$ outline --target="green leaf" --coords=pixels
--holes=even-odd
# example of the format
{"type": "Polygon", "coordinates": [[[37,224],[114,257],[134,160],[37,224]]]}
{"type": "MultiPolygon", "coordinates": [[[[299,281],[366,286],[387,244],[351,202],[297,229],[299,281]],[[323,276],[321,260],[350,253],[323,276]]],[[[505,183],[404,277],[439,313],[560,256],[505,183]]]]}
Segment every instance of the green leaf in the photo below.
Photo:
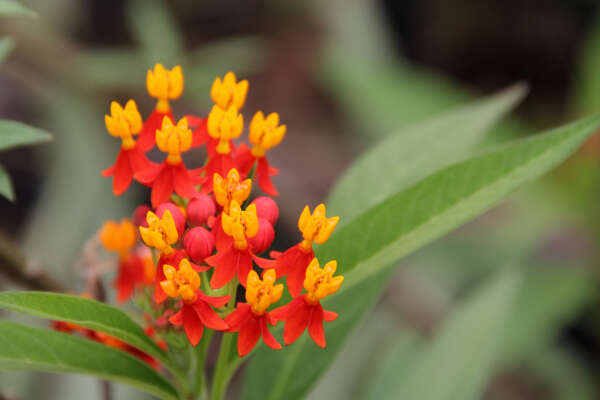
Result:
{"type": "Polygon", "coordinates": [[[0,16],[20,16],[37,17],[37,13],[27,8],[15,0],[0,0],[0,16]]]}
{"type": "Polygon", "coordinates": [[[106,346],[96,342],[63,333],[37,328],[30,327],[6,321],[0,321],[0,370],[28,370],[63,373],[75,373],[88,375],[131,385],[167,400],[177,400],[179,397],[174,387],[161,375],[148,365],[137,358],[124,352],[106,346]]]}
{"type": "Polygon", "coordinates": [[[105,333],[123,341],[156,358],[167,367],[172,367],[172,364],[163,350],[159,348],[129,316],[119,309],[94,300],[76,296],[55,293],[30,291],[26,292],[14,292],[6,291],[0,293],[0,307],[22,313],[44,318],[69,322],[77,324],[87,328],[105,333]]]}
{"type": "Polygon", "coordinates": [[[323,245],[316,249],[316,254],[322,263],[334,259],[339,261],[338,273],[346,277],[345,282],[337,293],[324,301],[324,307],[340,313],[340,318],[326,326],[328,348],[322,351],[304,335],[285,352],[275,352],[262,348],[257,351],[247,371],[245,399],[293,399],[302,397],[333,359],[350,332],[377,300],[387,278],[401,258],[496,205],[510,193],[524,184],[538,177],[561,162],[578,148],[580,144],[600,127],[600,116],[595,115],[536,136],[514,142],[452,166],[433,174],[411,187],[398,193],[341,228],[323,245]],[[271,388],[266,394],[264,387],[271,388]]]}
{"type": "Polygon", "coordinates": [[[434,172],[466,157],[488,129],[518,103],[523,97],[526,91],[524,85],[517,85],[500,93],[445,113],[416,125],[404,128],[382,140],[363,155],[350,166],[335,185],[326,204],[332,215],[339,215],[341,224],[352,219],[393,194],[415,183],[434,172]]]}
{"type": "Polygon", "coordinates": [[[52,137],[49,133],[34,127],[22,123],[17,121],[5,120],[0,120],[0,150],[4,150],[27,145],[31,145],[51,141],[52,137]]]}
{"type": "Polygon", "coordinates": [[[492,371],[494,362],[500,349],[512,306],[516,297],[521,280],[517,270],[508,270],[503,272],[488,285],[485,285],[454,313],[437,334],[430,345],[414,362],[407,377],[396,382],[396,388],[389,391],[386,398],[391,399],[413,399],[428,400],[473,399],[479,398],[492,371]]]}
{"type": "Polygon", "coordinates": [[[0,194],[9,200],[14,202],[14,192],[12,184],[10,177],[8,173],[3,166],[0,165],[0,194]]]}
{"type": "Polygon", "coordinates": [[[14,47],[14,41],[9,37],[4,37],[0,39],[0,63],[3,62],[14,47]]]}

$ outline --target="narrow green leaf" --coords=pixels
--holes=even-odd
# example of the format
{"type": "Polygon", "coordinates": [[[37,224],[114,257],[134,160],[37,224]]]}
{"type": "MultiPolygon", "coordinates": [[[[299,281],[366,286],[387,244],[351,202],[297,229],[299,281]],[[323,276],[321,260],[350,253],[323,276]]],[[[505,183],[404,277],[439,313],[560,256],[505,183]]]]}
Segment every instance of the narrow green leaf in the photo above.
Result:
{"type": "Polygon", "coordinates": [[[0,16],[18,16],[37,17],[37,13],[27,8],[15,0],[0,0],[0,16]]]}
{"type": "Polygon", "coordinates": [[[17,121],[5,120],[0,120],[0,150],[4,150],[21,146],[36,144],[46,142],[52,140],[52,136],[48,133],[42,130],[22,123],[17,121]]]}
{"type": "Polygon", "coordinates": [[[44,329],[30,327],[6,321],[0,321],[0,370],[27,370],[64,373],[73,373],[89,375],[100,378],[128,384],[167,400],[179,400],[176,389],[161,375],[148,365],[137,358],[119,350],[114,349],[93,341],[62,333],[44,329]]]}
{"type": "Polygon", "coordinates": [[[501,347],[503,335],[506,330],[508,318],[521,281],[517,270],[504,271],[489,284],[485,285],[454,313],[433,340],[429,347],[416,360],[406,378],[398,381],[395,389],[390,390],[385,398],[392,399],[446,400],[456,399],[474,399],[479,398],[492,371],[494,362],[501,347]]]}
{"type": "Polygon", "coordinates": [[[115,337],[139,349],[156,358],[166,366],[173,366],[163,350],[159,348],[129,316],[119,309],[94,300],[76,296],[55,293],[30,291],[26,292],[16,292],[6,291],[0,293],[0,307],[22,313],[44,318],[69,322],[77,324],[87,328],[105,333],[115,337]]]}
{"type": "Polygon", "coordinates": [[[14,202],[14,192],[12,184],[10,177],[8,173],[3,166],[0,165],[0,194],[9,200],[14,202]]]}
{"type": "Polygon", "coordinates": [[[0,63],[2,63],[3,62],[14,47],[14,41],[9,37],[2,37],[4,38],[0,38],[0,63]]]}
{"type": "Polygon", "coordinates": [[[419,124],[404,128],[382,140],[363,155],[350,166],[335,185],[326,204],[332,215],[339,215],[341,224],[347,222],[393,194],[415,183],[434,172],[466,157],[488,129],[518,103],[525,95],[525,86],[517,85],[497,94],[442,114],[419,124]]]}
{"type": "Polygon", "coordinates": [[[322,263],[336,258],[339,262],[338,273],[347,277],[340,290],[324,302],[324,307],[340,313],[340,318],[326,326],[328,348],[322,351],[304,335],[285,352],[275,352],[262,348],[257,351],[247,371],[245,398],[274,400],[301,398],[330,363],[350,332],[377,300],[381,291],[399,259],[491,208],[520,186],[538,177],[561,162],[600,126],[600,116],[595,115],[536,136],[514,142],[452,166],[433,174],[411,187],[400,192],[339,229],[327,243],[315,250],[322,263]]]}

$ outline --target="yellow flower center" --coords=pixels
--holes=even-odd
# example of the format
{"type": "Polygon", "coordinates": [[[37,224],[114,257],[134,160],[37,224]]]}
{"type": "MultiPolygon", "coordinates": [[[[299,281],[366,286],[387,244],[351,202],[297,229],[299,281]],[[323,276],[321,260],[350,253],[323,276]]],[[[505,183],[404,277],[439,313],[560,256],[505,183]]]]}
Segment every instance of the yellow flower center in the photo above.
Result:
{"type": "Polygon", "coordinates": [[[239,250],[244,250],[248,248],[247,238],[253,238],[258,232],[258,221],[255,204],[249,205],[243,212],[237,200],[232,200],[230,206],[229,213],[222,212],[222,226],[225,233],[233,238],[235,248],[239,250]]]}
{"type": "Polygon", "coordinates": [[[259,111],[254,116],[250,124],[249,131],[249,140],[254,146],[251,151],[255,158],[259,158],[264,156],[266,151],[278,145],[284,137],[286,132],[286,125],[279,125],[279,115],[276,113],[271,113],[265,119],[263,112],[259,111]]]}
{"type": "Polygon", "coordinates": [[[148,93],[153,97],[159,99],[155,108],[158,112],[167,113],[170,109],[168,101],[169,99],[173,100],[179,98],[183,90],[183,76],[181,68],[179,65],[170,70],[165,69],[160,63],[154,65],[154,69],[147,72],[146,85],[148,93]]]}
{"type": "Polygon", "coordinates": [[[343,276],[332,277],[337,268],[337,261],[333,260],[325,264],[321,269],[317,258],[313,258],[313,259],[307,268],[304,283],[304,287],[307,292],[306,297],[310,303],[314,304],[337,291],[343,282],[344,278],[343,276]]]}
{"type": "Polygon", "coordinates": [[[173,252],[171,245],[177,242],[178,238],[178,234],[174,220],[169,210],[166,210],[160,219],[156,214],[149,210],[146,217],[149,226],[147,227],[140,226],[139,228],[142,239],[146,245],[157,249],[167,255],[173,252]]]}
{"type": "Polygon", "coordinates": [[[222,109],[218,105],[214,105],[209,115],[207,121],[207,129],[210,137],[219,141],[216,148],[217,153],[222,154],[228,154],[231,150],[229,142],[230,140],[238,138],[241,134],[243,129],[243,117],[233,105],[226,109],[222,109]]]}
{"type": "Polygon", "coordinates": [[[268,269],[263,274],[263,280],[260,279],[256,271],[252,270],[248,275],[246,289],[246,301],[251,307],[252,312],[257,315],[263,315],[270,305],[279,301],[283,293],[283,284],[279,284],[275,285],[276,277],[276,273],[274,269],[268,269]]]}
{"type": "Polygon", "coordinates": [[[248,88],[248,80],[243,80],[236,83],[236,75],[232,72],[228,72],[222,80],[218,76],[215,80],[211,88],[211,97],[217,106],[224,110],[233,106],[236,110],[240,110],[244,105],[248,88]]]}
{"type": "Polygon", "coordinates": [[[163,119],[161,129],[156,130],[156,142],[159,149],[168,154],[167,161],[169,164],[174,165],[181,163],[181,153],[188,151],[191,147],[192,143],[192,132],[188,127],[187,118],[181,118],[175,126],[169,116],[165,116],[163,119]]]}
{"type": "Polygon", "coordinates": [[[223,178],[220,174],[216,173],[213,176],[213,189],[215,201],[224,208],[224,211],[228,213],[230,204],[232,200],[236,200],[240,205],[249,197],[252,187],[252,179],[247,179],[241,182],[239,172],[233,167],[228,173],[226,178],[223,178]]]}
{"type": "Polygon", "coordinates": [[[161,287],[167,296],[174,298],[180,297],[186,302],[194,302],[197,298],[196,292],[201,283],[201,279],[198,273],[192,269],[190,262],[186,259],[181,259],[178,269],[170,265],[163,265],[163,271],[166,279],[160,282],[161,287]]]}
{"type": "Polygon", "coordinates": [[[138,111],[136,103],[132,100],[129,100],[123,109],[116,101],[111,102],[111,115],[105,115],[105,122],[106,128],[111,135],[122,139],[122,148],[127,150],[132,148],[136,145],[133,136],[138,134],[141,130],[143,124],[141,115],[138,111]]]}
{"type": "Polygon", "coordinates": [[[327,218],[326,215],[326,208],[324,204],[319,204],[314,210],[312,215],[308,206],[305,206],[298,221],[298,227],[303,235],[303,240],[300,246],[303,251],[310,251],[312,248],[312,243],[322,244],[327,241],[337,225],[339,218],[338,216],[327,218]]]}

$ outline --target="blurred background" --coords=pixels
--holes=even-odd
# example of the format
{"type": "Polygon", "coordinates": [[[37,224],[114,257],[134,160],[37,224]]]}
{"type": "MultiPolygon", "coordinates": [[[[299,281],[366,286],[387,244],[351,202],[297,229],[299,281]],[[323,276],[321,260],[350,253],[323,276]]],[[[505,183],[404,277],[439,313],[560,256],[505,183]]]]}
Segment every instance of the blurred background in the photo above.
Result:
{"type": "MultiPolygon", "coordinates": [[[[528,135],[600,109],[600,15],[597,3],[590,0],[493,1],[388,0],[269,1],[253,0],[188,1],[182,0],[22,0],[39,18],[0,18],[0,36],[11,36],[14,47],[0,68],[0,118],[19,120],[54,133],[54,143],[0,153],[0,160],[12,176],[17,199],[12,203],[0,197],[0,244],[26,254],[28,270],[46,274],[65,290],[81,292],[83,248],[105,219],[120,219],[150,197],[138,184],[120,198],[112,197],[111,180],[100,177],[100,171],[113,163],[120,144],[105,132],[103,118],[112,100],[136,99],[143,115],[148,115],[155,103],[145,92],[145,71],[159,61],[168,67],[181,63],[185,78],[184,96],[172,104],[176,114],[206,114],[210,106],[209,88],[215,78],[230,70],[251,82],[245,113],[246,121],[259,109],[278,112],[289,131],[282,145],[268,155],[281,172],[274,180],[280,192],[277,250],[297,242],[296,220],[303,205],[321,203],[335,180],[355,156],[387,135],[453,107],[521,81],[529,84],[529,94],[517,110],[490,132],[484,146],[528,135]]],[[[600,352],[600,312],[598,290],[600,247],[600,139],[594,138],[554,174],[514,195],[501,206],[404,260],[372,315],[361,324],[324,380],[309,395],[315,399],[386,398],[388,388],[409,366],[453,309],[492,272],[510,265],[526,270],[527,278],[518,297],[502,354],[486,390],[485,399],[597,399],[599,394],[600,352]]],[[[0,372],[0,399],[100,399],[97,381],[90,378],[6,372],[0,372]]],[[[135,390],[116,385],[115,399],[146,398],[135,390]]],[[[28,287],[23,283],[0,271],[1,289],[28,287]]],[[[190,165],[202,165],[202,153],[185,154],[190,165]]]]}

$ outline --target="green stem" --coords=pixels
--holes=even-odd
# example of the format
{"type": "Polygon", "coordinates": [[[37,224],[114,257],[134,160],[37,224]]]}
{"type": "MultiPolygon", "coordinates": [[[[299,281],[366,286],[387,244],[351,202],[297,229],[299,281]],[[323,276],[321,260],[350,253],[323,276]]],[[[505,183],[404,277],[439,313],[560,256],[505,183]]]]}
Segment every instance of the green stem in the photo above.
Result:
{"type": "Polygon", "coordinates": [[[194,392],[195,397],[202,399],[206,399],[207,393],[207,382],[205,372],[205,362],[207,353],[212,339],[213,331],[211,330],[206,330],[203,338],[200,344],[196,348],[196,372],[194,392]]]}

